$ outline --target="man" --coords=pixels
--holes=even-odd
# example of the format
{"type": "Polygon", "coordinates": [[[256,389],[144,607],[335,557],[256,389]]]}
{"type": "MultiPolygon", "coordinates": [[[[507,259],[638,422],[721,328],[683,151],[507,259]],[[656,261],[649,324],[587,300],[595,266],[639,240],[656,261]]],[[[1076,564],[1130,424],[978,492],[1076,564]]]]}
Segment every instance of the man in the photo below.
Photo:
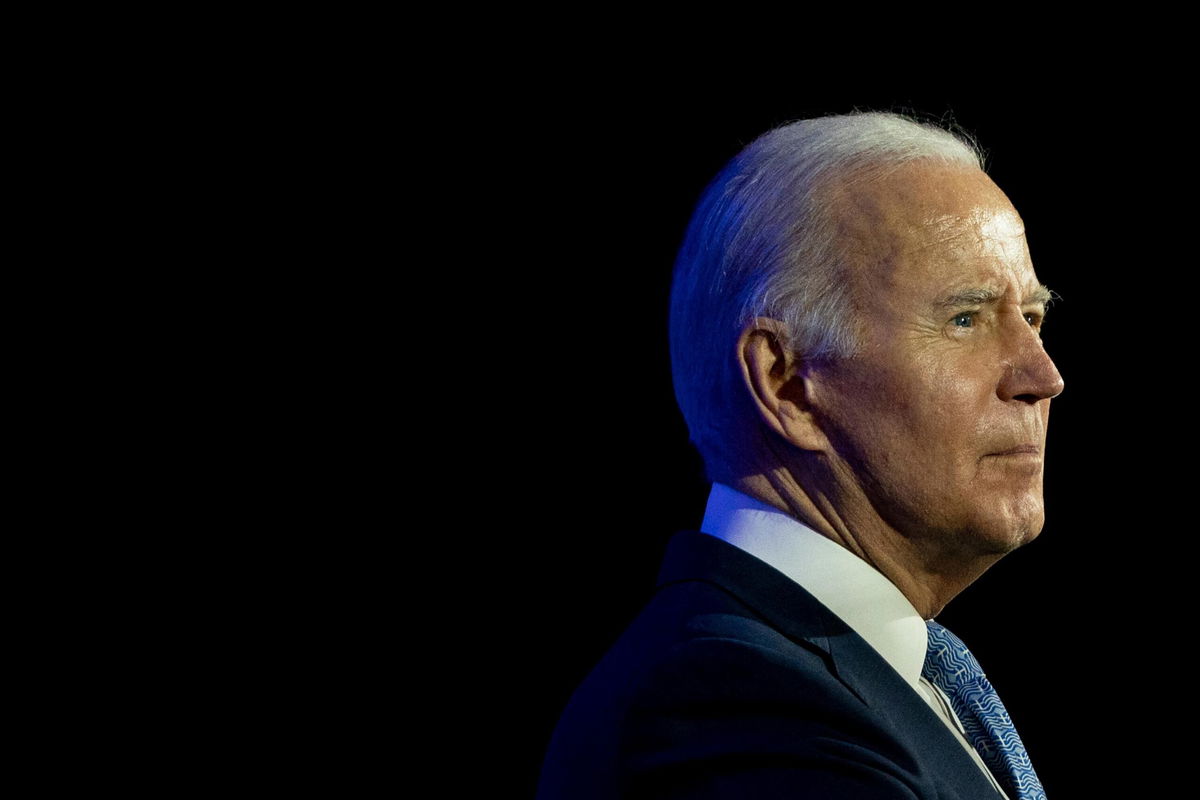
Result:
{"type": "Polygon", "coordinates": [[[1020,216],[983,171],[975,149],[947,132],[888,114],[860,114],[800,121],[759,137],[726,167],[701,198],[677,262],[671,309],[672,358],[677,398],[714,485],[701,529],[673,539],[654,598],[572,698],[547,754],[539,792],[541,798],[1044,798],[1011,720],[959,641],[931,621],[950,600],[999,559],[1037,536],[1043,525],[1042,477],[1049,404],[1064,386],[1038,335],[1051,294],[1034,275],[1020,216]]]}

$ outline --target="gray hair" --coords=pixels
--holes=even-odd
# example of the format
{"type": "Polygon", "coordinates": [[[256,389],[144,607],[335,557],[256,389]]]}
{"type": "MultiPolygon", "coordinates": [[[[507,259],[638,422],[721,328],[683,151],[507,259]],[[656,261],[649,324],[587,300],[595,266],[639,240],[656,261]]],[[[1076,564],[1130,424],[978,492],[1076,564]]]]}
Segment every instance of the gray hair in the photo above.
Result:
{"type": "Polygon", "coordinates": [[[849,357],[857,348],[852,302],[844,270],[850,261],[836,221],[823,201],[829,188],[876,179],[913,160],[926,159],[983,169],[982,153],[970,138],[895,114],[872,112],[801,120],[770,131],[747,146],[716,177],[701,196],[676,261],[670,308],[671,357],[676,398],[688,425],[691,438],[704,459],[711,477],[733,442],[726,441],[735,421],[729,418],[740,383],[732,350],[743,327],[757,316],[769,317],[783,322],[787,346],[812,361],[849,357]]]}

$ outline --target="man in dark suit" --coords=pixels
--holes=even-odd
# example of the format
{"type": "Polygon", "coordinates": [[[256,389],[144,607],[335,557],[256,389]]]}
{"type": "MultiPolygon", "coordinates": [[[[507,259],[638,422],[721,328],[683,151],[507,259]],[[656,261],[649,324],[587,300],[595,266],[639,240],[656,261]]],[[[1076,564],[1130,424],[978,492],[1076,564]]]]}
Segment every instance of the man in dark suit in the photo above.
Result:
{"type": "Polygon", "coordinates": [[[1050,401],[1064,386],[1038,335],[1051,293],[1035,277],[1018,212],[982,170],[975,148],[945,131],[884,113],[805,120],[767,133],[743,150],[708,187],[696,211],[677,262],[671,312],[672,358],[677,398],[714,486],[700,531],[679,534],[671,543],[654,598],[575,694],[559,724],[543,767],[540,798],[1044,798],[1016,734],[994,695],[960,696],[937,676],[937,658],[953,650],[951,672],[961,676],[970,657],[943,643],[940,626],[926,621],[1001,557],[1036,537],[1043,526],[1042,473],[1050,401]]]}

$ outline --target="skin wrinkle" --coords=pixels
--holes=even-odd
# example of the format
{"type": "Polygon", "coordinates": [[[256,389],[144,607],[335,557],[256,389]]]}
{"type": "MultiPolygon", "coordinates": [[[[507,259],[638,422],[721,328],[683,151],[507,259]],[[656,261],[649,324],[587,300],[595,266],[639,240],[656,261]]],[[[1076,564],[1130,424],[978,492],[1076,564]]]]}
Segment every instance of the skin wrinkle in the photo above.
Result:
{"type": "Polygon", "coordinates": [[[929,618],[1003,555],[1035,538],[1043,527],[1042,470],[1050,398],[1062,391],[1062,379],[1042,347],[1039,331],[1049,293],[1034,275],[1020,216],[982,171],[922,162],[905,167],[873,185],[857,185],[833,194],[839,228],[860,264],[849,275],[862,346],[854,356],[832,363],[811,363],[771,342],[776,331],[762,320],[744,331],[739,347],[747,381],[763,421],[759,468],[743,474],[734,487],[782,508],[877,567],[929,618]]]}

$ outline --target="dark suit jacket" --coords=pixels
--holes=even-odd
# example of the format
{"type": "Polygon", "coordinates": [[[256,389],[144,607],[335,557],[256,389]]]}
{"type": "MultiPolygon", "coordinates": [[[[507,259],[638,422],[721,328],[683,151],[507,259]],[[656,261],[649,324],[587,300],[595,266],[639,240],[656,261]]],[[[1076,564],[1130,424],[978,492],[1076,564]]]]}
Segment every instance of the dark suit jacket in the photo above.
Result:
{"type": "Polygon", "coordinates": [[[654,597],[573,696],[558,725],[544,763],[538,800],[609,798],[727,798],[765,800],[776,798],[994,800],[999,797],[957,740],[912,688],[856,633],[791,579],[746,552],[704,533],[683,532],[671,541],[654,597]]]}

